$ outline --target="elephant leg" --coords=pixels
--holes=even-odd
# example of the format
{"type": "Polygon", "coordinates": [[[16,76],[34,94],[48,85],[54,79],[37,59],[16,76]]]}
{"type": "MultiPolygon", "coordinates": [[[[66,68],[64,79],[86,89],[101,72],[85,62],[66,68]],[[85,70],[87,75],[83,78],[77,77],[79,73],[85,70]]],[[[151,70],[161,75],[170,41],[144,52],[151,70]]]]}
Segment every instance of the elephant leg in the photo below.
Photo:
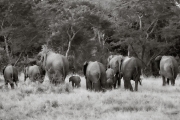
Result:
{"type": "Polygon", "coordinates": [[[92,85],[91,80],[90,82],[87,78],[86,83],[86,89],[89,90],[90,89],[91,90],[92,89],[92,85]]]}
{"type": "Polygon", "coordinates": [[[47,76],[49,79],[50,83],[53,83],[52,76],[47,70],[47,76]]]}
{"type": "Polygon", "coordinates": [[[75,87],[75,83],[73,81],[73,89],[75,87]]]}
{"type": "Polygon", "coordinates": [[[24,83],[26,81],[27,77],[28,76],[24,75],[24,83]]]}
{"type": "Polygon", "coordinates": [[[140,80],[136,79],[135,82],[135,91],[138,91],[138,81],[140,80]]]}
{"type": "Polygon", "coordinates": [[[163,84],[164,87],[166,85],[166,81],[164,76],[162,76],[163,84]]]}
{"type": "Polygon", "coordinates": [[[127,80],[128,85],[127,85],[129,90],[132,91],[133,91],[132,84],[131,86],[131,81],[129,80],[127,80]]]}
{"type": "MultiPolygon", "coordinates": [[[[167,83],[169,86],[169,78],[167,78],[167,83]]],[[[172,80],[171,83],[172,85],[172,80]]]]}
{"type": "Polygon", "coordinates": [[[124,79],[124,88],[127,89],[127,84],[124,79]]]}
{"type": "Polygon", "coordinates": [[[14,83],[10,83],[11,89],[14,89],[14,83]]]}
{"type": "Polygon", "coordinates": [[[123,78],[124,82],[124,88],[127,89],[128,89],[129,86],[127,85],[129,84],[127,78],[123,78]]]}
{"type": "Polygon", "coordinates": [[[175,84],[175,80],[173,78],[171,81],[171,85],[174,86],[175,84]]]}
{"type": "Polygon", "coordinates": [[[8,83],[5,79],[5,87],[8,88],[8,83]]]}
{"type": "Polygon", "coordinates": [[[17,81],[16,83],[15,81],[16,87],[18,87],[17,81]]]}
{"type": "Polygon", "coordinates": [[[96,92],[100,91],[100,81],[96,82],[98,83],[93,83],[93,90],[97,91],[96,92]]]}
{"type": "Polygon", "coordinates": [[[73,85],[73,81],[72,83],[72,87],[75,87],[73,85]]]}
{"type": "Polygon", "coordinates": [[[115,90],[116,86],[118,79],[118,74],[115,75],[115,77],[114,88],[115,90]]]}
{"type": "Polygon", "coordinates": [[[121,87],[121,81],[120,74],[117,75],[118,88],[121,87]]]}

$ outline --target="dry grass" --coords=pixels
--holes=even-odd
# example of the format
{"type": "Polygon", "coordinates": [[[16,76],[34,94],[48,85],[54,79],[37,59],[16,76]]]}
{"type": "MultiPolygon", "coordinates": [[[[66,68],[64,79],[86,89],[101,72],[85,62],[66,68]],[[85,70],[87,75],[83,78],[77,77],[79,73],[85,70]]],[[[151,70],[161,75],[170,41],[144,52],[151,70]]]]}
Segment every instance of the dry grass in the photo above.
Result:
{"type": "MultiPolygon", "coordinates": [[[[179,77],[176,81],[175,87],[169,86],[162,87],[162,82],[161,78],[155,78],[151,77],[147,78],[143,78],[143,85],[139,87],[139,92],[133,92],[127,91],[122,87],[119,89],[114,90],[103,93],[99,92],[99,93],[92,92],[85,90],[85,81],[84,77],[81,77],[82,81],[81,89],[72,89],[71,85],[68,82],[68,77],[66,80],[66,84],[59,86],[53,86],[49,84],[47,78],[46,79],[43,84],[32,83],[28,81],[23,82],[23,75],[20,75],[20,82],[18,88],[13,89],[15,90],[0,88],[0,119],[5,120],[16,120],[14,119],[22,120],[27,119],[34,120],[38,119],[41,120],[58,119],[56,120],[63,119],[67,120],[71,119],[78,120],[82,120],[86,119],[90,120],[94,119],[99,120],[120,120],[160,120],[179,120],[180,116],[180,82],[179,77]]],[[[3,84],[3,79],[4,78],[0,77],[1,81],[0,84],[3,84]]],[[[132,80],[133,85],[134,87],[134,83],[132,80]]]]}

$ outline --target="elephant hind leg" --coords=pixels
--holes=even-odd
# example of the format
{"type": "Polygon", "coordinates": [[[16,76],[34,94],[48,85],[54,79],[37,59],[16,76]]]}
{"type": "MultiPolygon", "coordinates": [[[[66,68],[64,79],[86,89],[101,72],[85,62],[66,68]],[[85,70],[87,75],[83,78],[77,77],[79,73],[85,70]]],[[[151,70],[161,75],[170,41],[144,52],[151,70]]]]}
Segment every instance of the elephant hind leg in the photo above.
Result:
{"type": "Polygon", "coordinates": [[[121,87],[121,75],[119,73],[117,76],[118,87],[121,87]]]}
{"type": "Polygon", "coordinates": [[[97,91],[96,92],[100,91],[100,81],[96,82],[98,83],[93,83],[93,90],[97,91]]]}
{"type": "Polygon", "coordinates": [[[14,89],[14,83],[10,83],[11,89],[14,89]]]}
{"type": "Polygon", "coordinates": [[[162,76],[163,84],[164,87],[166,85],[166,81],[164,76],[162,76]]]}
{"type": "MultiPolygon", "coordinates": [[[[171,79],[167,78],[167,83],[169,86],[169,80],[171,79]]],[[[172,80],[171,83],[172,85],[172,80]]]]}
{"type": "Polygon", "coordinates": [[[133,90],[130,80],[127,80],[127,84],[126,84],[128,89],[131,91],[133,91],[133,90]]]}
{"type": "Polygon", "coordinates": [[[6,79],[5,82],[5,87],[8,88],[8,83],[6,79]]]}
{"type": "Polygon", "coordinates": [[[171,81],[171,85],[174,86],[175,84],[175,79],[172,79],[171,81]]]}
{"type": "Polygon", "coordinates": [[[137,78],[135,81],[135,91],[138,91],[138,84],[139,80],[137,78]]]}
{"type": "Polygon", "coordinates": [[[116,87],[117,81],[118,83],[118,88],[120,86],[119,83],[120,85],[118,74],[115,74],[115,78],[114,85],[114,90],[116,87]]]}
{"type": "Polygon", "coordinates": [[[75,83],[73,81],[72,83],[73,89],[75,87],[75,83]]]}
{"type": "Polygon", "coordinates": [[[86,89],[88,90],[92,90],[92,82],[91,81],[87,79],[86,82],[86,89]]]}
{"type": "Polygon", "coordinates": [[[131,83],[130,82],[129,87],[130,91],[134,91],[133,90],[131,83]]]}

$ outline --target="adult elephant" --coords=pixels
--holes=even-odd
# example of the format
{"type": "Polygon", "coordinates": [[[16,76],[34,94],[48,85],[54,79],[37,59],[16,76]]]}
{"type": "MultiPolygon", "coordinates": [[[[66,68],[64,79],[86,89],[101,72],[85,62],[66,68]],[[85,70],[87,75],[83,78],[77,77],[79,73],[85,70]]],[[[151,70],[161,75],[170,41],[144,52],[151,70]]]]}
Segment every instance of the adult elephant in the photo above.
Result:
{"type": "Polygon", "coordinates": [[[43,70],[40,66],[34,65],[33,66],[29,66],[25,68],[24,73],[24,77],[25,75],[24,80],[25,82],[28,77],[29,77],[30,80],[34,82],[37,81],[39,81],[41,84],[44,80],[45,74],[45,70],[43,70]]]}
{"type": "Polygon", "coordinates": [[[102,63],[95,61],[94,62],[90,61],[91,62],[85,62],[84,65],[83,70],[86,80],[86,89],[98,91],[105,90],[107,88],[107,84],[106,73],[104,65],[102,63]]]}
{"type": "Polygon", "coordinates": [[[167,84],[169,84],[169,80],[171,81],[171,85],[175,86],[173,85],[175,85],[175,80],[177,76],[178,72],[178,64],[176,60],[173,56],[157,56],[155,59],[156,62],[159,70],[159,72],[162,77],[163,83],[162,85],[165,86],[166,84],[166,78],[167,80],[167,84]]]}
{"type": "Polygon", "coordinates": [[[56,53],[55,53],[52,51],[48,49],[44,46],[43,50],[41,51],[39,55],[41,56],[41,60],[40,60],[43,67],[46,71],[48,77],[51,83],[56,85],[60,83],[64,83],[64,82],[69,70],[69,64],[68,59],[64,56],[60,54],[56,53]]]}
{"type": "Polygon", "coordinates": [[[120,69],[122,64],[122,61],[124,57],[121,55],[115,55],[109,60],[108,67],[109,68],[110,68],[114,70],[114,75],[115,73],[114,77],[115,75],[114,87],[115,89],[118,82],[118,87],[122,86],[121,85],[121,78],[122,78],[120,73],[120,69]]]}
{"type": "Polygon", "coordinates": [[[140,77],[141,73],[141,63],[139,59],[134,57],[124,57],[122,62],[121,71],[122,76],[124,81],[124,88],[127,89],[131,89],[129,90],[133,91],[133,89],[130,81],[133,80],[135,81],[135,91],[138,91],[138,82],[139,82],[141,86],[141,81],[140,77]]]}
{"type": "Polygon", "coordinates": [[[10,64],[6,66],[6,68],[5,66],[3,70],[3,74],[5,82],[5,86],[8,87],[8,82],[13,90],[14,88],[14,81],[17,87],[17,82],[19,81],[18,76],[18,71],[15,66],[13,66],[10,64]]]}

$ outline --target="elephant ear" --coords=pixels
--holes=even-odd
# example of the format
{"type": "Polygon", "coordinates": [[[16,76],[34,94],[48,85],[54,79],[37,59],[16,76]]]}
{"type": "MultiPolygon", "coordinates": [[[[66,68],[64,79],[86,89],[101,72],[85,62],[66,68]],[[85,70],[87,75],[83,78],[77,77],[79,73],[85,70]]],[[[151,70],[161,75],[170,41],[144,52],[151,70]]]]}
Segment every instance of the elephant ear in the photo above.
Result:
{"type": "Polygon", "coordinates": [[[160,61],[162,57],[163,56],[157,56],[155,59],[155,61],[160,61]]]}
{"type": "Polygon", "coordinates": [[[86,71],[88,64],[88,62],[86,61],[83,66],[83,72],[86,77],[86,71]]]}
{"type": "Polygon", "coordinates": [[[3,70],[2,74],[3,73],[4,76],[4,73],[6,66],[4,66],[3,70]]]}
{"type": "Polygon", "coordinates": [[[162,56],[158,56],[155,58],[156,64],[156,65],[160,71],[160,62],[162,58],[162,56]]]}

